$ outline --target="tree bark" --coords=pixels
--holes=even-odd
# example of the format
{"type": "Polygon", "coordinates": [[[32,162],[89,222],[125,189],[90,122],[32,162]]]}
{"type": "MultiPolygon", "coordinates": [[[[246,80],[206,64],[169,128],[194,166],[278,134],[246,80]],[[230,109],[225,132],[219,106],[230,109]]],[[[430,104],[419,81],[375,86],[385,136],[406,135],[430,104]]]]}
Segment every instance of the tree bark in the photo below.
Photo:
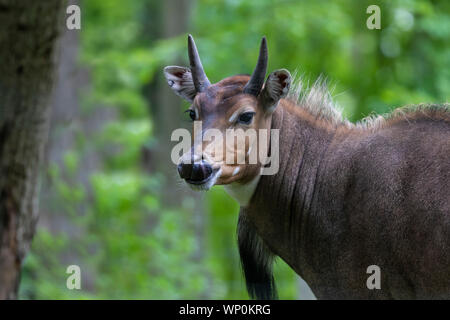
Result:
{"type": "Polygon", "coordinates": [[[14,0],[0,0],[0,299],[16,299],[22,262],[29,249],[34,234],[38,211],[37,201],[39,168],[47,135],[49,119],[49,107],[48,100],[51,92],[54,63],[53,56],[54,46],[58,33],[59,22],[64,13],[60,10],[64,1],[56,0],[36,1],[14,0]]]}

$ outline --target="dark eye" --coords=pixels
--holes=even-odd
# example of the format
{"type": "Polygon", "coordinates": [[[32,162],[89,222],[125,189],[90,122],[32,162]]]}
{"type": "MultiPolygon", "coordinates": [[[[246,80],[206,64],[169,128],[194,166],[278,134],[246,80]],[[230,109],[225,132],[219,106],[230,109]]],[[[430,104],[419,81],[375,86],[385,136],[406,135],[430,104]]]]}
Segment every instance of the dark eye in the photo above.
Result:
{"type": "Polygon", "coordinates": [[[253,118],[255,114],[255,112],[245,112],[240,115],[238,119],[238,122],[243,124],[247,124],[247,125],[251,123],[253,118]]]}
{"type": "Polygon", "coordinates": [[[194,110],[188,109],[190,110],[186,110],[185,113],[188,113],[191,120],[194,121],[196,120],[196,114],[194,110]]]}

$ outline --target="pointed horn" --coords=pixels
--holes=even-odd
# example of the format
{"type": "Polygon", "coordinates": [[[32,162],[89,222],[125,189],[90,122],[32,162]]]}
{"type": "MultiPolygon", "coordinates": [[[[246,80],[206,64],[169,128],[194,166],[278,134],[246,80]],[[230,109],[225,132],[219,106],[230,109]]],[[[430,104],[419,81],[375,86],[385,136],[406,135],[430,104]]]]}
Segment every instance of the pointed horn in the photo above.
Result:
{"type": "Polygon", "coordinates": [[[189,33],[188,40],[188,51],[190,63],[190,67],[195,88],[197,92],[201,92],[205,90],[209,86],[211,85],[205,73],[193,38],[189,33]]]}
{"type": "Polygon", "coordinates": [[[268,53],[266,37],[263,37],[261,41],[260,50],[257,64],[249,81],[246,85],[244,89],[244,93],[253,94],[251,95],[258,96],[263,86],[267,68],[268,57],[268,53]]]}

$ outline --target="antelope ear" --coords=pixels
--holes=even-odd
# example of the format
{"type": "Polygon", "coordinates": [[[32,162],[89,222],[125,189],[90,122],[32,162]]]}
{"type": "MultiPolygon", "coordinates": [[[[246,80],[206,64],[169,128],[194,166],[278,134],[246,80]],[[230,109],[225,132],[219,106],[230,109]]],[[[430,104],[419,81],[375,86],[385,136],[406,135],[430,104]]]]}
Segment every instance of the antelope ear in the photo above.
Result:
{"type": "Polygon", "coordinates": [[[288,70],[284,69],[276,70],[269,75],[265,83],[264,89],[263,89],[258,98],[260,101],[266,112],[271,113],[274,111],[277,106],[280,99],[286,97],[289,91],[292,77],[288,70]]]}
{"type": "Polygon", "coordinates": [[[168,66],[164,68],[164,74],[167,80],[168,85],[173,89],[176,94],[190,102],[194,102],[193,101],[196,95],[196,90],[194,85],[192,76],[191,71],[189,68],[177,66],[168,66]]]}

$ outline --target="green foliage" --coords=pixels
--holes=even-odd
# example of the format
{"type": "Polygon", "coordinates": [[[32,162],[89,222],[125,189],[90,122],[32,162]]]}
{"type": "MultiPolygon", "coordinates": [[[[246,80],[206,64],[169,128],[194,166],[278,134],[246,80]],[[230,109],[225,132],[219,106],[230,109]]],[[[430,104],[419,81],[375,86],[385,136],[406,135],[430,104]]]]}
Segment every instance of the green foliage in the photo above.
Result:
{"type": "Polygon", "coordinates": [[[82,6],[83,18],[83,31],[81,35],[81,64],[91,70],[92,89],[84,93],[83,116],[88,119],[100,108],[112,109],[115,116],[92,136],[80,129],[76,130],[77,143],[73,148],[65,151],[61,165],[51,164],[48,175],[53,190],[51,220],[59,218],[56,213],[65,215],[70,226],[60,231],[51,231],[44,227],[39,228],[34,239],[32,250],[25,263],[20,294],[22,298],[53,299],[185,299],[204,295],[207,269],[193,260],[197,242],[192,225],[184,220],[193,214],[181,208],[171,209],[161,207],[158,195],[159,181],[154,177],[143,174],[141,167],[141,149],[151,138],[152,126],[149,120],[147,102],[142,93],[142,87],[152,79],[160,68],[163,58],[168,59],[179,50],[178,39],[169,39],[155,43],[150,49],[140,44],[139,37],[139,22],[135,19],[145,2],[125,4],[118,1],[85,1],[82,6]],[[91,174],[86,188],[76,178],[82,175],[80,163],[93,150],[100,155],[102,161],[101,170],[91,174]],[[66,267],[72,264],[80,265],[82,275],[82,290],[67,290],[66,285],[66,267]]]}
{"type": "MultiPolygon", "coordinates": [[[[187,61],[185,34],[148,43],[144,36],[145,11],[160,4],[156,1],[87,0],[83,2],[80,65],[90,70],[90,89],[83,93],[83,117],[89,118],[101,109],[109,110],[114,116],[93,135],[77,129],[75,146],[64,151],[61,164],[52,163],[47,171],[53,192],[48,204],[53,209],[51,219],[57,221],[65,216],[63,227],[57,230],[42,225],[36,233],[31,252],[25,263],[20,294],[22,298],[61,299],[167,299],[190,298],[237,299],[247,297],[239,265],[235,234],[238,206],[219,186],[206,196],[207,211],[204,226],[204,246],[199,242],[192,205],[169,209],[162,204],[159,191],[161,181],[154,175],[144,174],[141,163],[141,148],[152,141],[154,133],[147,100],[143,93],[143,87],[160,77],[162,65],[173,64],[179,54],[187,61]],[[84,185],[77,178],[82,174],[84,157],[94,150],[101,156],[101,164],[84,185]],[[65,268],[71,264],[81,265],[83,290],[67,290],[65,268]]],[[[261,36],[267,35],[269,47],[269,70],[284,68],[304,74],[312,81],[322,73],[329,78],[336,99],[351,120],[357,120],[373,112],[382,113],[402,105],[423,102],[444,102],[450,95],[450,2],[421,0],[369,1],[344,0],[336,1],[275,1],[197,0],[192,9],[190,33],[194,34],[208,77],[214,82],[234,74],[251,73],[255,65],[261,36]],[[381,30],[367,30],[366,25],[366,7],[375,3],[381,7],[381,30]]],[[[275,272],[281,299],[298,298],[295,275],[283,261],[277,261],[275,272]]]]}

